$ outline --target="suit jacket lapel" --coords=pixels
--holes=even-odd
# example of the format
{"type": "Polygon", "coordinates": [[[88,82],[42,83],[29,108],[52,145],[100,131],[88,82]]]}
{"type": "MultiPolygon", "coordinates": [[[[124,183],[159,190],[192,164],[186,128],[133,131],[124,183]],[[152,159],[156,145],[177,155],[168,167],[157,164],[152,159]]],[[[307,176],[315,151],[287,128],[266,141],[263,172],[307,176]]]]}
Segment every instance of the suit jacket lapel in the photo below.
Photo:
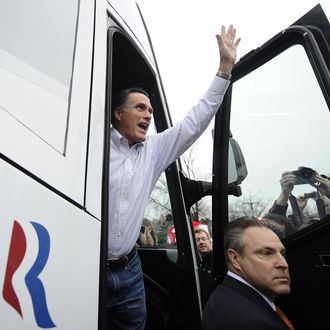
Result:
{"type": "Polygon", "coordinates": [[[239,292],[250,300],[258,304],[259,305],[264,305],[266,309],[274,315],[276,315],[276,313],[265,299],[255,290],[244,283],[228,275],[224,278],[223,284],[239,292]]]}

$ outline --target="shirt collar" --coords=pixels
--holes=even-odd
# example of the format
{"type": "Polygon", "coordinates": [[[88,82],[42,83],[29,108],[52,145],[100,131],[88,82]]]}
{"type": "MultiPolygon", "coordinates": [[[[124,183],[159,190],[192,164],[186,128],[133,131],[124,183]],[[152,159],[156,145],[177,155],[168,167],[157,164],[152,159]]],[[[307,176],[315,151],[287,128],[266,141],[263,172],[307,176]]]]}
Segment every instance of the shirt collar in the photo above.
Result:
{"type": "Polygon", "coordinates": [[[119,143],[121,139],[124,139],[118,131],[112,126],[111,129],[111,139],[115,142],[119,143]]]}
{"type": "MultiPolygon", "coordinates": [[[[128,140],[121,135],[117,129],[116,130],[114,126],[111,126],[111,138],[114,143],[118,146],[120,146],[122,142],[122,141],[126,143],[127,147],[128,145],[128,140]]],[[[138,142],[132,147],[138,148],[143,146],[145,142],[138,142]]]]}
{"type": "Polygon", "coordinates": [[[275,312],[276,308],[276,307],[273,301],[272,301],[258,290],[244,279],[238,275],[230,271],[228,271],[227,274],[228,275],[245,284],[250,287],[262,296],[266,301],[273,309],[275,312]]]}

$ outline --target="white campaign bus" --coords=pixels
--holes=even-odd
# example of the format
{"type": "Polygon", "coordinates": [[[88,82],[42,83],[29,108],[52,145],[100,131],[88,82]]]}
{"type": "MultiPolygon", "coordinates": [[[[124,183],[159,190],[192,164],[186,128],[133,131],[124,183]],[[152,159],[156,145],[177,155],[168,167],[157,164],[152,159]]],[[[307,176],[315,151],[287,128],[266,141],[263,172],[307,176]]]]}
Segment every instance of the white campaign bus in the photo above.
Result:
{"type": "MultiPolygon", "coordinates": [[[[138,86],[148,90],[154,110],[153,130],[162,131],[172,125],[152,46],[138,6],[134,1],[122,0],[1,0],[0,6],[0,330],[58,329],[63,330],[106,330],[106,275],[109,185],[110,108],[113,94],[124,88],[138,86]]],[[[245,205],[252,190],[263,191],[266,197],[276,198],[268,191],[279,189],[277,178],[282,171],[306,165],[329,175],[329,144],[330,66],[329,55],[330,33],[329,23],[319,5],[308,14],[244,57],[235,65],[231,84],[215,122],[212,184],[186,179],[181,172],[180,160],[171,165],[159,179],[149,201],[145,214],[155,229],[155,246],[138,248],[142,264],[147,301],[147,330],[196,330],[200,328],[202,309],[193,222],[189,214],[190,206],[208,193],[213,195],[212,224],[214,264],[214,281],[219,284],[226,271],[222,252],[223,229],[233,213],[232,198],[245,205]],[[262,138],[257,134],[261,129],[286,127],[290,123],[292,136],[263,134],[262,138]],[[245,108],[267,121],[261,125],[257,120],[246,120],[245,108]],[[301,144],[297,158],[282,155],[286,147],[287,154],[301,144]],[[246,156],[246,165],[238,144],[232,139],[232,135],[241,142],[246,156]],[[278,167],[270,172],[266,165],[270,163],[278,167]],[[169,240],[170,229],[175,235],[175,242],[169,240]],[[310,83],[307,93],[301,81],[310,83]],[[308,148],[313,137],[314,148],[308,148]],[[283,118],[283,112],[291,115],[283,118]],[[259,149],[263,151],[261,162],[259,149]]],[[[285,237],[294,288],[290,297],[282,301],[282,307],[300,329],[330,329],[326,300],[329,296],[330,244],[330,210],[315,223],[285,237]]]]}
{"type": "MultiPolygon", "coordinates": [[[[81,330],[106,329],[106,279],[108,203],[111,198],[108,193],[109,177],[110,112],[112,95],[124,88],[138,86],[148,90],[155,112],[153,124],[154,130],[161,131],[171,126],[167,105],[148,33],[136,1],[108,0],[57,0],[5,0],[0,3],[0,278],[0,330],[46,329],[81,330]]],[[[176,226],[177,244],[139,251],[145,270],[149,329],[199,327],[201,308],[194,240],[183,197],[177,164],[173,164],[160,179],[158,186],[165,183],[166,191],[159,196],[156,188],[146,214],[154,220],[169,212],[176,226]]]]}

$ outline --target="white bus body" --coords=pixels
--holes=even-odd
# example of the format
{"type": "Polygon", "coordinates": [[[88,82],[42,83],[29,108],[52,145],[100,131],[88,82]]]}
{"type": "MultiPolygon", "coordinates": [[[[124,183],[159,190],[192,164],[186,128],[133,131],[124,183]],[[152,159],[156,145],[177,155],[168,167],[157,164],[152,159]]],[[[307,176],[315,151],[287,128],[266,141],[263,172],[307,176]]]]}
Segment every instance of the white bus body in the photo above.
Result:
{"type": "Polygon", "coordinates": [[[118,23],[151,68],[155,66],[147,34],[137,6],[135,2],[125,1],[86,0],[66,1],[35,0],[31,1],[12,0],[0,2],[0,211],[0,328],[4,330],[49,328],[90,330],[98,328],[101,227],[101,204],[106,92],[107,38],[110,17],[118,23]]]}

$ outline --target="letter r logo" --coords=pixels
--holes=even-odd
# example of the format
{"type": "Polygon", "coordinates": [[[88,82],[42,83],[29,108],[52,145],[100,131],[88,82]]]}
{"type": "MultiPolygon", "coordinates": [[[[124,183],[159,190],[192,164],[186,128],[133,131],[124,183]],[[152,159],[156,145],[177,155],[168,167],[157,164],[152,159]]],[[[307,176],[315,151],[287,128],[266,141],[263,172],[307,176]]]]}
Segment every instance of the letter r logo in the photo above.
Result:
{"type": "MultiPolygon", "coordinates": [[[[45,227],[38,223],[34,222],[30,222],[36,232],[38,239],[38,249],[37,256],[32,266],[25,276],[25,284],[30,295],[35,319],[38,326],[42,328],[51,328],[56,327],[52,320],[48,311],[45,289],[43,283],[38,277],[44,268],[48,259],[50,248],[50,237],[48,232],[45,227]]],[[[18,314],[23,318],[23,313],[20,302],[13,285],[13,276],[22,263],[28,247],[26,237],[22,226],[16,221],[14,221],[8,257],[3,289],[3,297],[6,302],[15,309],[18,314]]]]}

